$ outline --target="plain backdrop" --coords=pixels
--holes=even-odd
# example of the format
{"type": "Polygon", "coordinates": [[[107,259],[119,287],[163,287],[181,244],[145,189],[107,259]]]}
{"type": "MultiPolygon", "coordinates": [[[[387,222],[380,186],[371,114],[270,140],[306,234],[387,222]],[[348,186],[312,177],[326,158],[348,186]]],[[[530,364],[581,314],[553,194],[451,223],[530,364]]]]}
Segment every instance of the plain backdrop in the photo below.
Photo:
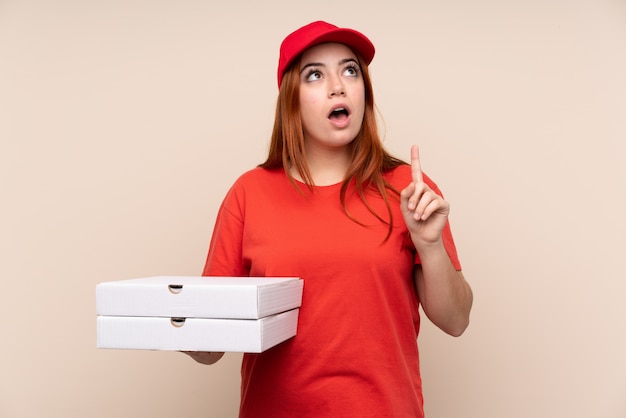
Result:
{"type": "Polygon", "coordinates": [[[200,275],[218,206],[235,177],[264,160],[273,121],[279,42],[292,30],[317,18],[358,29],[370,37],[378,49],[371,68],[385,146],[394,154],[408,160],[410,144],[420,144],[423,169],[437,182],[452,205],[451,221],[464,271],[476,294],[471,326],[461,338],[447,337],[426,321],[420,339],[428,418],[626,417],[626,276],[624,267],[626,196],[626,5],[623,0],[421,0],[292,2],[284,0],[219,2],[192,0],[5,0],[0,2],[0,315],[0,416],[10,418],[69,417],[236,417],[238,403],[240,354],[229,353],[217,366],[201,367],[181,353],[95,349],[95,286],[98,282],[156,275],[200,275]]]}

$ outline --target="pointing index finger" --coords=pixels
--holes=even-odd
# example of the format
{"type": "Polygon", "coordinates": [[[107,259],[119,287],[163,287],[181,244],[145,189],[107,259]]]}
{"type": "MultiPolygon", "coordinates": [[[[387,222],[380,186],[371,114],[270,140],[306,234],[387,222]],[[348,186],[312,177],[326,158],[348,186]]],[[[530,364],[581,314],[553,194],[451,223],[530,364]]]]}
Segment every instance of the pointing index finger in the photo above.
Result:
{"type": "Polygon", "coordinates": [[[419,149],[417,145],[413,145],[411,148],[411,165],[412,179],[414,183],[423,183],[423,177],[422,173],[420,160],[419,155],[419,149]]]}

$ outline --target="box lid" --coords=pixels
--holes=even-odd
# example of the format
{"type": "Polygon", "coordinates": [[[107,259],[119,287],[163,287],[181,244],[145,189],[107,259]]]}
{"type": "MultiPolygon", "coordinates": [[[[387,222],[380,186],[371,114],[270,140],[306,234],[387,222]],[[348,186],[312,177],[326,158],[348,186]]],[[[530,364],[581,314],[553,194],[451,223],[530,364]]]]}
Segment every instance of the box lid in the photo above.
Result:
{"type": "Polygon", "coordinates": [[[244,277],[171,276],[157,276],[143,278],[105,282],[96,285],[96,310],[98,315],[203,318],[256,319],[300,307],[302,298],[303,280],[295,277],[264,277],[260,278],[244,277]]]}

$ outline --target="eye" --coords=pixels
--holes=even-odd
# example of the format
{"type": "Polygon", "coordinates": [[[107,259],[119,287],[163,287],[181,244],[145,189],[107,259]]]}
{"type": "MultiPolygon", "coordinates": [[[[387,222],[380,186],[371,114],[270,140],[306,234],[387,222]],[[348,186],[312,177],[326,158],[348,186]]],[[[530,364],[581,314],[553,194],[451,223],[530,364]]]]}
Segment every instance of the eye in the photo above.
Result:
{"type": "Polygon", "coordinates": [[[352,62],[348,64],[348,65],[344,70],[344,75],[351,77],[357,77],[359,74],[359,68],[357,64],[353,62],[352,62]]]}
{"type": "Polygon", "coordinates": [[[322,78],[322,74],[319,70],[312,68],[307,71],[307,72],[305,76],[305,80],[310,82],[318,80],[322,78]]]}

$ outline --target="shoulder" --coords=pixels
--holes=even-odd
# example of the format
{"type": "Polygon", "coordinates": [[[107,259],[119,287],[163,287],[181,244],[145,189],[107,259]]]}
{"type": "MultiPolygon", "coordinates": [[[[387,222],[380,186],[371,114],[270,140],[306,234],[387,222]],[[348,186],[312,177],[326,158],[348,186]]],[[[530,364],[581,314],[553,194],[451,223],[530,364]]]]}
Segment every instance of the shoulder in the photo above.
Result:
{"type": "Polygon", "coordinates": [[[404,163],[384,173],[383,175],[384,179],[394,186],[404,184],[404,188],[411,180],[411,170],[410,165],[404,163]]]}
{"type": "Polygon", "coordinates": [[[266,185],[277,181],[281,181],[286,177],[283,169],[267,169],[260,167],[256,167],[240,175],[233,184],[233,189],[244,189],[260,185],[266,185]]]}
{"type": "MultiPolygon", "coordinates": [[[[385,179],[394,187],[400,191],[405,188],[408,184],[412,182],[412,178],[411,165],[404,163],[390,170],[383,175],[385,179]]],[[[426,173],[422,173],[424,181],[428,186],[438,194],[442,194],[438,186],[426,173]]]]}
{"type": "Polygon", "coordinates": [[[283,169],[268,169],[256,167],[240,175],[231,186],[226,196],[226,201],[236,201],[243,202],[247,199],[252,198],[258,198],[269,195],[275,195],[277,191],[284,189],[283,184],[289,184],[287,177],[283,169]]]}

